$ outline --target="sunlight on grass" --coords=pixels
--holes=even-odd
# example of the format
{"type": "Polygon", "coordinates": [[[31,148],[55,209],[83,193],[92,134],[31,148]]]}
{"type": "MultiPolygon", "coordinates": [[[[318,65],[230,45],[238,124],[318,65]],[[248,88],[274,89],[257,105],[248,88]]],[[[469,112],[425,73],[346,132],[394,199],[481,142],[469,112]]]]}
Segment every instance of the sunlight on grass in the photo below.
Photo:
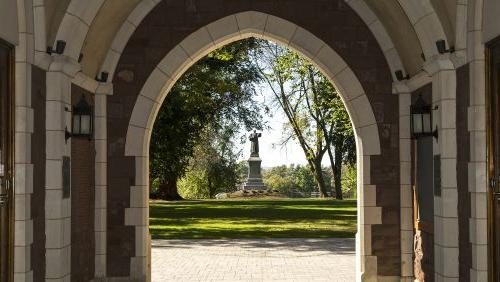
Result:
{"type": "Polygon", "coordinates": [[[356,230],[356,200],[339,201],[331,199],[282,199],[262,200],[217,200],[195,201],[178,201],[174,202],[150,201],[150,231],[154,239],[197,238],[328,238],[332,237],[345,238],[354,237],[356,230]]]}

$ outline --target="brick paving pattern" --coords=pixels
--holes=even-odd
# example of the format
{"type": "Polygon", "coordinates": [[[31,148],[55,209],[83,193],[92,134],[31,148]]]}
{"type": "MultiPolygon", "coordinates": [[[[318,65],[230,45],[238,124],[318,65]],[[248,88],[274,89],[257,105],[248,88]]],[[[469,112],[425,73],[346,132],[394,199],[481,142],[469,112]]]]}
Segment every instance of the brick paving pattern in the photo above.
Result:
{"type": "Polygon", "coordinates": [[[239,239],[217,240],[152,240],[152,282],[169,281],[309,281],[355,281],[355,244],[354,239],[342,239],[331,238],[327,239],[239,239]]]}

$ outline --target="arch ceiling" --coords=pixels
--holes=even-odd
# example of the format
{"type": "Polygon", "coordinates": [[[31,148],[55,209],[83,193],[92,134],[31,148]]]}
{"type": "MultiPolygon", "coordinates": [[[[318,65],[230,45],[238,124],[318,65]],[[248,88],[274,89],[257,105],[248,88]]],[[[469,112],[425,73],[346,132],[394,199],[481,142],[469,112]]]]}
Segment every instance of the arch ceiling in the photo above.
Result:
{"type": "MultiPolygon", "coordinates": [[[[162,0],[91,0],[83,2],[79,0],[44,0],[46,20],[45,24],[47,44],[50,45],[63,36],[67,42],[73,31],[79,31],[78,23],[66,18],[75,17],[82,19],[83,26],[84,35],[74,39],[76,43],[68,43],[69,48],[65,54],[77,59],[80,52],[84,55],[81,62],[83,73],[94,78],[104,64],[107,52],[111,47],[114,39],[138,5],[153,6],[162,0]],[[82,7],[82,4],[89,8],[80,8],[81,15],[75,15],[74,7],[82,7]]],[[[363,1],[382,24],[393,43],[406,73],[415,74],[421,70],[424,61],[421,55],[422,53],[428,58],[436,53],[434,42],[439,39],[447,39],[448,45],[454,45],[456,22],[456,0],[383,0],[358,0],[363,1]]],[[[140,19],[145,15],[137,15],[140,19]]]]}
{"type": "Polygon", "coordinates": [[[376,0],[365,0],[366,3],[377,16],[384,26],[387,32],[392,39],[401,59],[407,73],[412,75],[418,72],[423,62],[421,55],[423,53],[422,48],[417,35],[412,25],[401,6],[399,5],[398,0],[386,0],[382,1],[376,0]]]}

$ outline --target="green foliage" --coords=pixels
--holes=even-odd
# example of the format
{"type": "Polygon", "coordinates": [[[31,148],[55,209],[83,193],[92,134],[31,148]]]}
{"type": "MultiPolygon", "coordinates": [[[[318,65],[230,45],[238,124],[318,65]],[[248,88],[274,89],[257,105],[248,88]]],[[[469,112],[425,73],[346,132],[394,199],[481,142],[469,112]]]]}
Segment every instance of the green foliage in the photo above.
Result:
{"type": "Polygon", "coordinates": [[[189,169],[182,178],[178,181],[178,190],[180,195],[185,199],[201,199],[208,198],[208,190],[207,188],[208,184],[207,177],[205,171],[201,170],[189,169]]]}
{"type": "Polygon", "coordinates": [[[241,126],[249,130],[255,128],[262,128],[260,112],[258,106],[253,101],[254,83],[260,80],[260,76],[257,70],[250,60],[248,52],[256,44],[252,38],[230,44],[213,52],[193,65],[177,82],[166,98],[157,116],[153,130],[150,145],[150,172],[151,182],[175,182],[182,177],[188,168],[196,146],[201,142],[206,128],[210,128],[215,132],[222,131],[234,137],[241,126]]]}
{"type": "Polygon", "coordinates": [[[294,180],[292,169],[288,169],[288,167],[284,166],[278,166],[270,169],[264,170],[262,174],[264,183],[268,186],[267,187],[273,190],[277,190],[281,193],[287,195],[291,193],[294,188],[298,188],[294,180]]]}
{"type": "MultiPolygon", "coordinates": [[[[311,192],[318,191],[313,173],[308,166],[294,165],[287,166],[283,165],[264,170],[263,173],[263,180],[268,187],[274,190],[278,190],[282,194],[293,196],[298,196],[293,193],[299,192],[306,197],[311,196],[311,192]]],[[[326,188],[329,191],[331,191],[331,177],[326,168],[322,170],[326,188]]]]}
{"type": "Polygon", "coordinates": [[[356,165],[345,165],[342,170],[342,192],[346,198],[350,198],[352,199],[356,198],[357,194],[357,176],[356,165]]]}
{"type": "Polygon", "coordinates": [[[193,155],[186,173],[179,181],[179,192],[185,199],[202,199],[213,198],[218,193],[235,191],[237,187],[243,180],[240,171],[240,166],[237,162],[237,156],[232,149],[234,145],[231,140],[232,134],[231,130],[224,128],[225,130],[216,131],[207,128],[200,143],[195,146],[193,155]]]}

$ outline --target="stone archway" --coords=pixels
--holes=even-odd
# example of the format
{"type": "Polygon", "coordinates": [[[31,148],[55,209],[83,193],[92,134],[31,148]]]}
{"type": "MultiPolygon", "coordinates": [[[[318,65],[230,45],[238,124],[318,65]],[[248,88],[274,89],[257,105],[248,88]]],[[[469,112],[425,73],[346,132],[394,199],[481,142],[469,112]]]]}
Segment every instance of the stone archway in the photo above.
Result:
{"type": "MultiPolygon", "coordinates": [[[[355,129],[358,152],[358,171],[362,172],[366,170],[365,157],[380,154],[380,146],[379,133],[373,111],[360,83],[352,71],[342,59],[329,47],[314,35],[292,23],[276,17],[257,12],[245,12],[226,17],[198,30],[186,38],[165,57],[150,75],[143,87],[134,106],[128,128],[125,144],[125,155],[136,158],[136,165],[143,169],[136,169],[135,178],[144,180],[143,185],[131,187],[130,204],[141,202],[147,197],[149,173],[149,143],[153,126],[158,112],[164,99],[179,77],[198,60],[217,48],[237,40],[253,36],[277,42],[283,45],[296,50],[315,63],[334,84],[339,91],[348,111],[355,129]]],[[[373,206],[365,206],[360,203],[376,203],[376,197],[371,193],[360,188],[358,203],[358,225],[359,267],[358,272],[365,268],[364,256],[372,256],[362,251],[371,248],[363,238],[371,235],[366,227],[381,221],[380,208],[373,206]],[[371,214],[370,218],[365,218],[365,214],[371,214]]],[[[148,217],[142,217],[140,223],[126,220],[136,218],[133,214],[138,212],[137,207],[125,209],[125,224],[148,227],[148,217]]],[[[142,230],[143,237],[136,237],[136,246],[147,241],[147,230],[142,230]]],[[[358,186],[365,188],[365,181],[361,176],[358,186]]],[[[147,201],[145,206],[140,208],[148,209],[147,201]]]]}
{"type": "Polygon", "coordinates": [[[338,22],[332,25],[334,36],[318,31],[319,25],[308,26],[307,21],[297,24],[287,20],[277,11],[267,13],[265,7],[232,13],[210,11],[209,16],[191,23],[185,19],[179,20],[179,25],[187,24],[182,36],[173,31],[168,41],[143,33],[158,28],[163,24],[159,15],[168,11],[169,5],[162,3],[152,10],[139,25],[125,47],[117,66],[113,81],[115,94],[107,97],[107,148],[108,219],[107,238],[108,276],[126,276],[142,279],[148,275],[148,205],[147,201],[148,181],[148,150],[150,133],[157,111],[169,89],[188,67],[211,50],[235,40],[251,36],[257,36],[272,40],[297,50],[313,61],[332,81],[342,94],[356,131],[358,147],[359,194],[358,251],[358,277],[366,279],[379,277],[396,278],[401,276],[399,173],[399,111],[398,96],[392,94],[392,75],[384,55],[371,32],[350,7],[342,5],[332,8],[345,18],[352,17],[351,26],[338,22]],[[137,56],[139,45],[145,40],[157,53],[148,53],[145,62],[134,61],[133,56],[137,56]],[[336,25],[350,28],[362,35],[358,38],[350,37],[336,25]],[[128,258],[121,260],[110,259],[117,256],[128,258]],[[130,266],[129,271],[122,271],[126,265],[130,266]]]}

